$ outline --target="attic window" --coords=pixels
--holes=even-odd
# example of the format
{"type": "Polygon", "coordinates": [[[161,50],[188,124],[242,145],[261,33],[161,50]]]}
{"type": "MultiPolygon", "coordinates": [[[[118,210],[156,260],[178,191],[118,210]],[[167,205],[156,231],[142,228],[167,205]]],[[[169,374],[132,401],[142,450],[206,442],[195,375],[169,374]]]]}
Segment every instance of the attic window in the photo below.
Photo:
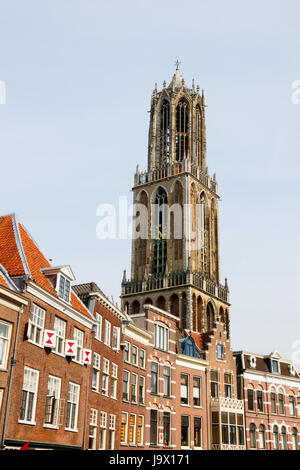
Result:
{"type": "Polygon", "coordinates": [[[59,286],[59,293],[58,291],[59,297],[68,302],[70,301],[70,281],[67,279],[62,275],[60,275],[59,286]]]}
{"type": "Polygon", "coordinates": [[[279,364],[277,360],[272,360],[271,362],[272,368],[272,372],[275,373],[279,373],[279,364]]]}

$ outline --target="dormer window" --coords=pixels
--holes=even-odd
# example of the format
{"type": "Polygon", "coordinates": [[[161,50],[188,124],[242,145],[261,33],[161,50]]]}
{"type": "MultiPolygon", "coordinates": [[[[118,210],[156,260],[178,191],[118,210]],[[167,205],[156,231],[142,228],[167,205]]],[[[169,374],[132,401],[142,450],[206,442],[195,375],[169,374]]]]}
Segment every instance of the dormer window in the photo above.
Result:
{"type": "Polygon", "coordinates": [[[68,302],[70,301],[70,281],[67,279],[62,275],[60,275],[59,286],[59,293],[58,291],[59,297],[68,302]]]}
{"type": "Polygon", "coordinates": [[[275,373],[279,373],[279,362],[277,360],[273,360],[272,358],[271,362],[272,372],[275,373]]]}

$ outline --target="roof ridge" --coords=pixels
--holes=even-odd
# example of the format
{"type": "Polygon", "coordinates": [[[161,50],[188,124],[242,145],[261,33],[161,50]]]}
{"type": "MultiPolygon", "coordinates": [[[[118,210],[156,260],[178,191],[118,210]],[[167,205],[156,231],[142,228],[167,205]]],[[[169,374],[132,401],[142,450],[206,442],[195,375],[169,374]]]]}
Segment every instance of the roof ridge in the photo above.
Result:
{"type": "Polygon", "coordinates": [[[25,275],[27,279],[30,279],[31,275],[29,267],[27,261],[20,233],[18,224],[19,222],[15,213],[14,212],[11,216],[13,230],[18,251],[24,269],[25,275]]]}

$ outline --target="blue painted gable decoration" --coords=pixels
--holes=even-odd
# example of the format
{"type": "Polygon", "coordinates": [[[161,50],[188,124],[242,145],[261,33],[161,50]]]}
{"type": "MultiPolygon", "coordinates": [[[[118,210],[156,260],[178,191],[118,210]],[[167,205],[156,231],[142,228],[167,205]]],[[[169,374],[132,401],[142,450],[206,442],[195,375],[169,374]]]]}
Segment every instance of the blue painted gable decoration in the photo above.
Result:
{"type": "Polygon", "coordinates": [[[191,336],[189,336],[179,342],[181,343],[182,353],[185,355],[193,357],[197,357],[196,350],[196,346],[194,340],[191,336]]]}

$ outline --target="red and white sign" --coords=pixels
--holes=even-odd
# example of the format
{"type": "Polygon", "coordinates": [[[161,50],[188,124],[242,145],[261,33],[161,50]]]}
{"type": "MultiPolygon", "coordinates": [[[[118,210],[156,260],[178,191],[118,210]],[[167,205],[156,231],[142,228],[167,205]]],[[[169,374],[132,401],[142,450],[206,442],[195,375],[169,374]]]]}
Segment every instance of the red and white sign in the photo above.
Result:
{"type": "Polygon", "coordinates": [[[77,346],[76,341],[72,340],[66,340],[65,347],[65,354],[66,356],[75,357],[76,355],[77,350],[77,346]]]}
{"type": "Polygon", "coordinates": [[[83,349],[83,363],[89,365],[91,364],[92,360],[92,351],[89,349],[83,349]]]}
{"type": "Polygon", "coordinates": [[[44,347],[50,348],[54,348],[56,344],[56,335],[55,331],[47,330],[45,330],[44,333],[44,347]]]}

